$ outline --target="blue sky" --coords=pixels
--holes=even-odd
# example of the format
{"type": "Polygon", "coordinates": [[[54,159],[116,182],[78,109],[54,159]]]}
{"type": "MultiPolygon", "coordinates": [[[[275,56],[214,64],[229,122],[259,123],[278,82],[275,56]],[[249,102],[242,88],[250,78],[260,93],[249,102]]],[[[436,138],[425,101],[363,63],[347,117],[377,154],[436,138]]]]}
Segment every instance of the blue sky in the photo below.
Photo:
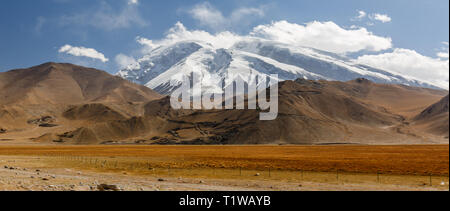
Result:
{"type": "MultiPolygon", "coordinates": [[[[189,30],[203,30],[212,34],[224,31],[228,31],[241,35],[246,35],[259,25],[265,25],[284,20],[291,24],[303,24],[315,21],[323,23],[332,22],[341,28],[347,30],[354,30],[364,28],[373,35],[384,38],[391,38],[391,47],[369,52],[365,50],[346,52],[347,55],[356,57],[364,54],[386,56],[410,55],[414,52],[426,59],[435,59],[428,62],[446,61],[448,70],[449,8],[448,0],[291,0],[228,0],[224,1],[176,0],[157,1],[151,0],[3,0],[0,4],[0,71],[32,66],[49,61],[70,62],[100,68],[112,73],[117,72],[120,65],[117,60],[117,55],[139,58],[142,45],[135,41],[138,36],[153,40],[163,39],[169,30],[179,21],[189,30]],[[90,58],[73,52],[91,49],[90,58]],[[65,51],[61,51],[63,45],[67,47],[65,51]]],[[[365,57],[364,62],[377,64],[373,57],[365,57]]],[[[448,79],[448,72],[444,77],[448,79]]]]}

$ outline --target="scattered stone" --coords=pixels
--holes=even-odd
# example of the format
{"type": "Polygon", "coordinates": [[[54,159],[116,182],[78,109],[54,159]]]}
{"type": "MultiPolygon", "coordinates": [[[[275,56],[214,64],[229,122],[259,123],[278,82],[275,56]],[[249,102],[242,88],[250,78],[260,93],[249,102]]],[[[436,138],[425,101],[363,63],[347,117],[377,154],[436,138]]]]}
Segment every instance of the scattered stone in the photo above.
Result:
{"type": "MultiPolygon", "coordinates": [[[[39,124],[39,127],[56,127],[59,125],[47,123],[42,123],[44,124],[39,124]]],[[[64,142],[61,140],[61,141],[57,140],[60,142],[64,142]]],[[[53,141],[56,142],[58,141],[53,141]]]]}
{"type": "Polygon", "coordinates": [[[119,188],[115,185],[114,185],[101,184],[97,186],[97,189],[100,191],[120,191],[119,188]]]}
{"type": "Polygon", "coordinates": [[[48,181],[50,179],[46,178],[42,178],[43,181],[48,181]]]}
{"type": "Polygon", "coordinates": [[[161,178],[157,180],[160,182],[163,182],[167,180],[161,178]]]}
{"type": "Polygon", "coordinates": [[[261,174],[260,173],[256,173],[255,176],[260,176],[261,174]]]}
{"type": "Polygon", "coordinates": [[[36,172],[40,172],[40,170],[38,169],[35,170],[36,172]]]}
{"type": "Polygon", "coordinates": [[[201,181],[198,182],[201,184],[205,183],[205,182],[201,180],[201,181]]]}

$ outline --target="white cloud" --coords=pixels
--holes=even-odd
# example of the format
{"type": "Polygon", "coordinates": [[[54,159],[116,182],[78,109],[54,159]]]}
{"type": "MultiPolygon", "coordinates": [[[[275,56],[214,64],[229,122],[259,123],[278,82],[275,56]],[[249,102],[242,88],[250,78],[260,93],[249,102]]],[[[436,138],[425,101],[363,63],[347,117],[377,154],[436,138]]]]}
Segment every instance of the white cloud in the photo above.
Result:
{"type": "Polygon", "coordinates": [[[358,12],[359,14],[358,18],[361,19],[365,17],[366,17],[367,13],[363,11],[360,11],[358,12]]]}
{"type": "Polygon", "coordinates": [[[305,46],[336,53],[345,53],[356,52],[364,50],[371,51],[379,51],[389,49],[392,47],[392,42],[391,38],[377,36],[370,32],[365,28],[352,29],[348,30],[342,28],[333,22],[319,22],[315,21],[302,25],[290,23],[286,21],[280,21],[267,25],[261,25],[254,28],[254,29],[251,35],[289,44],[305,46]]]}
{"type": "Polygon", "coordinates": [[[193,18],[197,20],[202,25],[210,27],[214,29],[221,28],[226,21],[225,17],[222,14],[219,10],[215,9],[212,5],[207,2],[204,3],[196,5],[193,9],[189,11],[189,14],[191,14],[193,18]]]}
{"type": "Polygon", "coordinates": [[[367,16],[367,13],[364,11],[360,10],[359,12],[358,10],[358,16],[355,17],[350,20],[354,21],[359,21],[363,19],[367,16]]]}
{"type": "Polygon", "coordinates": [[[86,57],[94,59],[99,60],[104,63],[108,62],[110,60],[104,56],[105,55],[92,48],[80,47],[76,47],[69,45],[65,45],[61,47],[58,52],[60,53],[64,53],[70,55],[78,57],[86,57]]]}
{"type": "Polygon", "coordinates": [[[137,0],[128,0],[128,4],[131,5],[135,5],[139,3],[139,1],[137,0]]]}
{"type": "Polygon", "coordinates": [[[209,43],[218,48],[229,48],[239,41],[244,37],[228,31],[226,31],[214,34],[205,31],[199,30],[188,30],[182,23],[178,22],[167,33],[166,37],[160,40],[151,40],[146,38],[140,37],[136,38],[137,42],[144,46],[143,53],[147,52],[160,46],[165,46],[173,44],[182,41],[201,41],[209,43]]]}
{"type": "Polygon", "coordinates": [[[441,51],[436,54],[438,58],[445,60],[449,60],[449,43],[447,42],[441,42],[442,46],[443,45],[439,50],[441,51]]]}
{"type": "Polygon", "coordinates": [[[437,53],[437,56],[440,58],[445,59],[449,59],[449,53],[447,52],[441,52],[437,53]]]}
{"type": "Polygon", "coordinates": [[[370,16],[372,18],[370,19],[381,21],[383,23],[391,22],[392,20],[392,18],[385,14],[380,14],[376,13],[370,16]]]}
{"type": "Polygon", "coordinates": [[[136,41],[140,44],[144,46],[147,46],[150,50],[158,47],[160,45],[153,43],[153,40],[150,40],[146,38],[137,36],[136,41]]]}
{"type": "Polygon", "coordinates": [[[235,26],[243,26],[247,25],[251,22],[253,18],[259,18],[265,15],[264,7],[256,8],[247,8],[245,7],[236,9],[227,17],[223,15],[221,11],[218,10],[209,3],[205,2],[206,3],[197,4],[190,10],[188,12],[194,19],[198,21],[200,25],[205,26],[217,31],[228,29],[235,26]]]}
{"type": "MultiPolygon", "coordinates": [[[[364,11],[360,10],[359,12],[358,10],[358,16],[355,17],[350,20],[355,21],[362,21],[366,19],[367,16],[369,20],[375,21],[379,21],[383,23],[391,22],[392,20],[393,19],[386,14],[374,13],[369,15],[364,11]]],[[[368,27],[369,26],[373,26],[375,24],[371,22],[367,22],[368,27]]]]}
{"type": "Polygon", "coordinates": [[[442,88],[449,89],[449,59],[445,60],[424,56],[413,50],[405,49],[393,49],[393,52],[376,55],[365,55],[356,59],[356,62],[386,70],[391,72],[413,77],[435,84],[442,88]]]}
{"type": "Polygon", "coordinates": [[[315,48],[321,50],[337,53],[345,53],[356,52],[364,50],[369,51],[379,51],[388,49],[392,47],[391,39],[377,36],[368,31],[364,28],[360,28],[347,30],[340,27],[332,22],[312,22],[305,25],[292,24],[286,21],[281,21],[266,25],[261,25],[254,28],[250,34],[246,35],[238,35],[228,31],[212,34],[208,32],[200,30],[189,30],[180,22],[176,23],[174,27],[169,30],[165,38],[160,40],[152,40],[142,37],[136,37],[137,42],[144,46],[143,53],[148,52],[160,46],[170,45],[182,41],[201,41],[210,43],[217,48],[231,48],[235,43],[245,39],[262,39],[279,42],[296,46],[303,46],[315,48]]]}
{"type": "Polygon", "coordinates": [[[128,56],[124,54],[119,54],[115,56],[115,61],[121,70],[122,69],[128,67],[130,65],[135,64],[138,62],[132,57],[128,56]]]}
{"type": "Polygon", "coordinates": [[[136,6],[139,2],[136,0],[130,0],[127,5],[121,11],[117,11],[112,8],[106,1],[102,1],[99,8],[94,9],[86,10],[82,12],[71,15],[66,15],[61,17],[59,21],[61,25],[66,26],[78,25],[81,26],[89,26],[101,29],[108,30],[115,30],[119,29],[128,28],[132,26],[147,26],[146,22],[141,16],[136,6]]]}

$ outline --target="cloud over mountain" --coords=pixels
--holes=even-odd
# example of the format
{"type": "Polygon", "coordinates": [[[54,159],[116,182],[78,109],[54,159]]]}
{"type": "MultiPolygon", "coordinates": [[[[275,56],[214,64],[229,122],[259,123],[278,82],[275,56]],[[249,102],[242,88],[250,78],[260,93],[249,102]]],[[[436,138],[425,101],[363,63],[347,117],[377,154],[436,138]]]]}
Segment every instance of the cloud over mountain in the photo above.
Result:
{"type": "Polygon", "coordinates": [[[439,84],[440,87],[448,89],[449,87],[449,60],[443,60],[424,56],[413,50],[397,48],[392,51],[394,52],[385,53],[377,55],[365,55],[360,57],[355,61],[368,65],[404,75],[415,77],[434,84],[439,84]]]}
{"type": "Polygon", "coordinates": [[[231,28],[238,25],[241,26],[247,26],[252,20],[252,19],[264,17],[265,13],[264,6],[256,7],[244,7],[238,8],[234,10],[226,17],[221,11],[217,9],[208,2],[204,2],[196,5],[188,11],[188,14],[200,24],[214,30],[219,31],[231,28]]]}
{"type": "Polygon", "coordinates": [[[321,50],[337,53],[342,53],[357,52],[362,50],[373,51],[379,51],[388,49],[392,47],[392,39],[375,35],[364,28],[346,30],[333,22],[321,22],[315,21],[302,25],[286,22],[288,21],[281,21],[266,25],[261,25],[254,28],[252,35],[284,43],[297,45],[315,48],[321,50]]]}
{"type": "Polygon", "coordinates": [[[104,63],[109,61],[109,59],[104,56],[105,55],[92,48],[80,47],[76,47],[69,45],[65,45],[61,47],[58,52],[67,54],[78,57],[87,57],[93,59],[99,60],[104,63]]]}
{"type": "Polygon", "coordinates": [[[280,21],[265,25],[256,26],[248,35],[238,35],[229,31],[225,31],[214,34],[200,30],[188,30],[183,24],[179,22],[169,30],[166,37],[160,40],[152,40],[141,37],[138,38],[138,42],[148,47],[154,48],[160,45],[166,45],[175,43],[180,41],[193,40],[201,40],[209,42],[216,47],[221,48],[227,48],[239,41],[243,39],[262,39],[279,42],[291,45],[314,48],[335,53],[345,53],[356,52],[364,50],[369,51],[379,51],[388,49],[392,47],[392,42],[391,38],[387,38],[375,35],[364,28],[354,29],[349,30],[342,28],[333,22],[320,22],[316,21],[308,23],[305,25],[296,24],[285,21],[280,21]]]}

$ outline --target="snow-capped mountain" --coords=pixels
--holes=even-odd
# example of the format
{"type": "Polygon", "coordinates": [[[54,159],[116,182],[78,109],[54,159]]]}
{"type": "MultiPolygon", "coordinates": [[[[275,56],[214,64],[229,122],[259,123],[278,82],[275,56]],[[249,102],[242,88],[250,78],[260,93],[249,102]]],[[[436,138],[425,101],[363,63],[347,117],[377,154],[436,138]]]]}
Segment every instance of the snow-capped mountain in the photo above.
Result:
{"type": "Polygon", "coordinates": [[[293,80],[299,78],[315,80],[323,79],[328,80],[347,81],[359,78],[365,78],[377,83],[398,84],[431,88],[438,87],[414,78],[403,76],[367,66],[358,64],[348,58],[331,53],[310,48],[293,46],[261,39],[249,39],[237,42],[228,49],[218,48],[209,43],[201,41],[184,41],[165,46],[160,46],[143,57],[135,64],[130,65],[126,68],[119,71],[117,75],[136,83],[144,85],[162,94],[169,94],[179,87],[184,76],[195,74],[202,80],[203,91],[207,90],[212,93],[217,93],[223,90],[222,83],[226,87],[237,79],[241,79],[250,84],[255,83],[253,75],[266,76],[273,74],[278,74],[280,80],[293,80]]]}

